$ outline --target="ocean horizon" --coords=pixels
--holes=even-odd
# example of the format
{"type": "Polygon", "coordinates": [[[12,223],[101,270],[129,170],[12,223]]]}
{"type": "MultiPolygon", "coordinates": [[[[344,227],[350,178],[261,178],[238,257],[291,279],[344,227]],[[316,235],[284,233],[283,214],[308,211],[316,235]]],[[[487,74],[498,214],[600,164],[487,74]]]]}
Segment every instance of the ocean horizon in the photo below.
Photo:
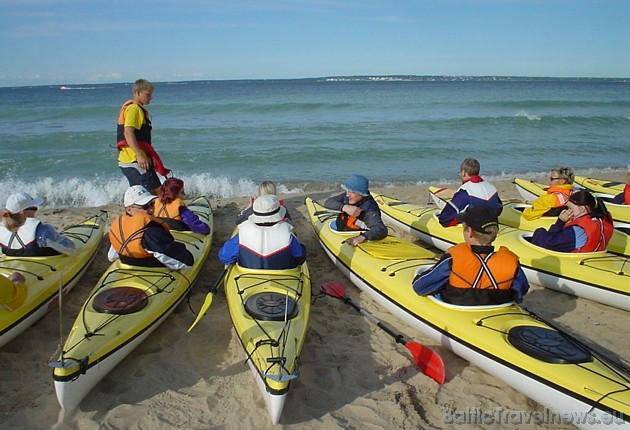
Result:
{"type": "MultiPolygon", "coordinates": [[[[481,162],[483,176],[490,180],[540,176],[556,165],[569,165],[580,175],[624,171],[630,161],[630,86],[627,79],[487,76],[398,76],[334,76],[321,78],[155,82],[154,99],[148,107],[153,119],[153,144],[175,176],[184,179],[189,195],[204,194],[227,198],[251,195],[261,180],[274,180],[282,193],[334,189],[351,173],[365,174],[375,186],[422,184],[457,180],[457,170],[462,159],[473,156],[481,162]]],[[[120,202],[127,183],[117,165],[115,145],[116,118],[123,102],[131,97],[132,83],[76,84],[10,87],[0,88],[0,132],[0,201],[18,189],[46,199],[47,207],[91,207],[120,202]]]]}

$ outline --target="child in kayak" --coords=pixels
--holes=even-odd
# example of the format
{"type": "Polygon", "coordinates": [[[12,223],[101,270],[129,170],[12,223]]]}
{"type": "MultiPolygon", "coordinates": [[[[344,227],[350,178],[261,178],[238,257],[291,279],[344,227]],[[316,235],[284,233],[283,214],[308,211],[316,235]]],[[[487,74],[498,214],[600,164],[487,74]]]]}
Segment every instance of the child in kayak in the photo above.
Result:
{"type": "Polygon", "coordinates": [[[279,202],[275,195],[265,195],[257,197],[252,207],[253,211],[248,220],[238,225],[238,233],[225,243],[219,252],[219,258],[223,264],[227,265],[237,262],[240,266],[253,269],[266,269],[273,270],[294,268],[304,263],[306,256],[305,248],[292,232],[293,228],[291,224],[283,220],[286,214],[286,210],[279,202]]]}
{"type": "Polygon", "coordinates": [[[185,194],[184,187],[184,182],[180,179],[171,177],[167,179],[162,185],[158,199],[155,200],[154,215],[167,223],[171,229],[182,231],[191,231],[195,233],[206,235],[210,233],[210,227],[204,222],[199,219],[198,215],[190,210],[182,200],[185,194]]]}
{"type": "Polygon", "coordinates": [[[324,206],[329,209],[335,210],[341,212],[337,218],[336,223],[336,227],[338,231],[360,231],[360,234],[347,240],[346,243],[352,246],[355,246],[367,240],[379,240],[387,237],[388,231],[381,218],[381,214],[378,205],[371,195],[369,189],[369,181],[365,176],[353,173],[342,187],[346,192],[329,198],[325,201],[324,206]]]}
{"type": "Polygon", "coordinates": [[[440,299],[448,303],[466,306],[491,305],[513,302],[520,303],[530,287],[519,262],[518,256],[503,246],[496,250],[492,244],[498,232],[498,220],[494,210],[486,206],[475,206],[458,215],[458,221],[462,223],[464,242],[450,248],[433,267],[423,273],[417,274],[413,281],[413,290],[420,295],[439,294],[440,299]]]}
{"type": "Polygon", "coordinates": [[[194,257],[183,243],[176,241],[169,231],[169,227],[164,222],[153,216],[154,201],[157,197],[149,193],[144,187],[137,185],[128,188],[124,196],[125,212],[114,219],[110,228],[109,237],[111,245],[108,254],[108,260],[113,261],[119,258],[123,263],[136,266],[155,267],[165,266],[172,270],[177,270],[192,266],[194,262],[194,257]]]}
{"type": "MultiPolygon", "coordinates": [[[[259,184],[258,189],[258,196],[267,195],[277,195],[277,190],[275,184],[271,181],[264,181],[259,184]]],[[[238,225],[247,220],[253,211],[252,207],[256,197],[251,196],[249,205],[245,208],[237,215],[235,223],[238,225]]],[[[291,217],[288,210],[284,204],[283,200],[279,200],[279,204],[285,207],[286,211],[285,217],[287,222],[291,222],[291,217]]]]}
{"type": "Polygon", "coordinates": [[[484,180],[480,175],[480,164],[475,158],[467,158],[461,164],[459,173],[462,184],[444,208],[438,215],[438,219],[441,225],[445,227],[453,226],[458,224],[457,217],[459,213],[466,211],[468,207],[483,206],[487,206],[492,208],[498,216],[502,210],[502,202],[498,194],[496,187],[489,182],[484,180]]]}

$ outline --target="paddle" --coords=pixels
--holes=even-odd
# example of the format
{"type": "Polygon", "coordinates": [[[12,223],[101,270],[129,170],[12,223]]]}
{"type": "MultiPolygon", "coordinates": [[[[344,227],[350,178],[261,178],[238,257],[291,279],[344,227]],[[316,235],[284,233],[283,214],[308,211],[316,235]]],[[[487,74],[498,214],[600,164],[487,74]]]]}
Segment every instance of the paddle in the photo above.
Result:
{"type": "Polygon", "coordinates": [[[423,373],[433,379],[440,384],[444,383],[445,379],[445,367],[443,361],[440,356],[429,348],[417,342],[409,342],[405,340],[401,334],[396,334],[393,330],[386,326],[370,313],[353,302],[350,298],[345,295],[345,288],[342,283],[334,281],[328,281],[320,285],[320,291],[332,297],[340,299],[353,308],[391,336],[399,343],[406,347],[411,353],[416,364],[423,373]]]}
{"type": "Polygon", "coordinates": [[[217,290],[220,284],[227,272],[230,266],[226,266],[220,274],[218,278],[214,284],[210,287],[208,293],[202,306],[195,320],[188,330],[189,333],[197,324],[210,307],[212,303],[213,297],[217,290]]]}

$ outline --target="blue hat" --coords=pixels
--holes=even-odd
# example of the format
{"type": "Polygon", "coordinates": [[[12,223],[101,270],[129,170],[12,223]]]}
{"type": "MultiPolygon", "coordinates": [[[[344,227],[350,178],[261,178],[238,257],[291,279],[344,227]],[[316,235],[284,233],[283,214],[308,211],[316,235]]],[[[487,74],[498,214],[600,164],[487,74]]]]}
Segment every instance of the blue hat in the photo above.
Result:
{"type": "Polygon", "coordinates": [[[363,196],[367,196],[370,194],[369,189],[369,181],[365,176],[357,174],[352,174],[347,180],[345,184],[341,186],[347,191],[362,195],[363,196]]]}

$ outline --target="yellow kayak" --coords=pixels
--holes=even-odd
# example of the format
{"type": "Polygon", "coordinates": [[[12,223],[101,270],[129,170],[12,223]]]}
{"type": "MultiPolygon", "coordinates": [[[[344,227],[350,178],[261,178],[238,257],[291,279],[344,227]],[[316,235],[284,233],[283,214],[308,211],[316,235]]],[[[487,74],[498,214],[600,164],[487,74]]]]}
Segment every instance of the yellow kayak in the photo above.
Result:
{"type": "MultiPolygon", "coordinates": [[[[447,304],[433,297],[416,295],[411,287],[417,268],[425,268],[436,261],[430,251],[398,238],[388,237],[380,241],[365,242],[355,247],[343,243],[349,235],[332,230],[329,223],[337,216],[307,197],[306,204],[310,220],[322,246],[334,263],[357,287],[398,318],[468,361],[478,366],[553,411],[593,417],[586,428],[604,428],[612,422],[626,428],[630,426],[630,370],[582,344],[530,312],[512,303],[496,306],[462,307],[447,304]]],[[[402,205],[404,212],[411,207],[402,205]]]]}
{"type": "MultiPolygon", "coordinates": [[[[518,255],[524,271],[529,281],[561,292],[599,302],[611,306],[630,311],[630,270],[630,257],[604,252],[580,253],[567,253],[552,251],[533,245],[528,240],[532,233],[500,224],[498,234],[494,246],[505,246],[518,255]]],[[[407,203],[383,195],[373,194],[381,210],[384,221],[418,237],[423,241],[445,251],[453,245],[463,241],[461,225],[450,227],[442,227],[437,218],[438,210],[407,203]]]]}
{"type": "MultiPolygon", "coordinates": [[[[614,196],[614,194],[594,190],[590,189],[594,196],[601,199],[605,202],[606,207],[614,220],[624,223],[630,223],[630,206],[611,203],[614,196]]],[[[545,194],[548,187],[545,185],[532,181],[516,178],[513,181],[518,191],[525,200],[534,200],[538,197],[545,194]]]]}
{"type": "Polygon", "coordinates": [[[31,326],[57,304],[60,291],[63,296],[70,291],[85,272],[95,256],[102,238],[107,218],[106,212],[102,212],[98,215],[93,216],[78,224],[69,227],[62,232],[67,237],[75,243],[77,251],[75,256],[62,255],[35,257],[14,257],[1,255],[0,260],[0,276],[8,276],[16,271],[22,274],[26,280],[24,284],[2,285],[2,288],[10,288],[14,289],[12,296],[8,302],[0,307],[0,347],[4,345],[31,326]]]}
{"type": "MultiPolygon", "coordinates": [[[[547,216],[543,216],[534,220],[528,220],[522,216],[524,209],[530,205],[518,202],[504,202],[502,213],[499,217],[499,223],[526,231],[533,231],[541,227],[547,229],[557,221],[557,217],[547,216]]],[[[606,250],[615,253],[630,256],[630,223],[615,221],[613,223],[615,229],[606,250]]],[[[432,201],[440,210],[446,205],[449,199],[444,196],[452,194],[443,188],[429,186],[429,194],[432,201]]]]}
{"type": "Polygon", "coordinates": [[[246,361],[264,398],[272,423],[277,424],[282,412],[291,381],[299,376],[299,358],[306,334],[310,311],[311,287],[307,265],[305,262],[300,268],[284,270],[260,270],[244,268],[234,264],[230,267],[225,280],[225,293],[229,311],[235,330],[245,351],[246,361]]]}
{"type": "Polygon", "coordinates": [[[86,300],[75,321],[63,347],[58,361],[48,364],[53,367],[53,378],[58,401],[64,410],[74,410],[93,387],[126,356],[163,322],[184,298],[195,282],[202,266],[209,253],[213,234],[213,220],[211,207],[207,198],[199,197],[186,206],[211,227],[211,233],[207,236],[187,231],[171,231],[176,240],[185,244],[194,257],[193,267],[173,272],[165,267],[145,267],[126,265],[117,260],[104,273],[86,300]]]}
{"type": "Polygon", "coordinates": [[[584,188],[593,192],[598,193],[609,194],[616,195],[624,191],[625,183],[614,181],[610,181],[600,180],[592,178],[581,176],[574,176],[574,182],[584,188]]]}

